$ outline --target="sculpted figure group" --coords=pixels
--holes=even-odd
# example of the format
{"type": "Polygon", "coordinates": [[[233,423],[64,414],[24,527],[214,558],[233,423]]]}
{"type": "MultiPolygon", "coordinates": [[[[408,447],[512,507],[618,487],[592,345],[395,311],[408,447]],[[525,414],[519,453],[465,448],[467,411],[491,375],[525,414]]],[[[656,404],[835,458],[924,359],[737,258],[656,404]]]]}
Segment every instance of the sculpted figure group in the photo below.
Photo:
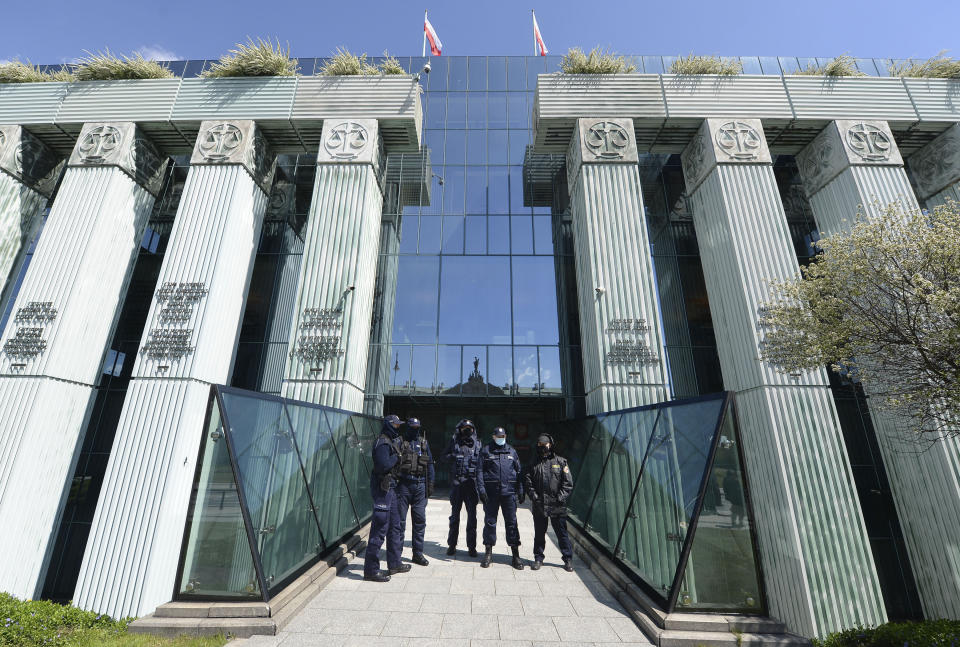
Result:
{"type": "MultiPolygon", "coordinates": [[[[485,568],[491,564],[499,512],[503,517],[507,543],[512,549],[512,567],[521,571],[525,566],[519,554],[520,540],[516,514],[517,508],[528,496],[531,500],[534,520],[533,570],[540,569],[544,560],[545,536],[548,524],[552,525],[558,540],[565,570],[572,571],[572,547],[566,525],[566,503],[573,489],[573,481],[566,459],[556,454],[553,439],[548,433],[538,436],[536,456],[531,464],[522,470],[517,451],[507,443],[505,428],[495,427],[490,443],[481,446],[476,427],[468,418],[459,422],[442,458],[450,465],[450,515],[446,555],[455,556],[459,539],[461,511],[465,509],[467,516],[465,539],[469,555],[477,558],[477,503],[483,504],[484,524],[481,537],[485,550],[479,565],[485,568]]],[[[432,453],[419,419],[411,418],[404,423],[397,415],[388,415],[373,448],[373,467],[370,486],[373,500],[373,515],[364,565],[364,580],[386,583],[392,575],[409,571],[413,567],[401,561],[408,507],[411,512],[413,530],[411,562],[425,567],[429,563],[423,554],[426,502],[433,492],[435,476],[432,453]],[[387,570],[380,570],[379,551],[386,538],[387,570]]]]}

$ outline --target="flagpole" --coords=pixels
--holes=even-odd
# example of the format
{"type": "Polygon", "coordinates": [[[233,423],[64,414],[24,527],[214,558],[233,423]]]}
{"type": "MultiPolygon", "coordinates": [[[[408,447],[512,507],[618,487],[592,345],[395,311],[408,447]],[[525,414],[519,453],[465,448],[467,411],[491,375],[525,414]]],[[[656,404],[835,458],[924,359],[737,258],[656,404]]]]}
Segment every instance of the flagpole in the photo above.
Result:
{"type": "Polygon", "coordinates": [[[427,38],[426,31],[427,15],[427,11],[425,8],[424,18],[423,39],[423,43],[422,56],[425,57],[426,55],[426,46],[427,38]]]}
{"type": "Polygon", "coordinates": [[[534,40],[534,56],[538,55],[538,46],[536,36],[536,30],[535,11],[531,8],[532,19],[534,30],[533,36],[534,40]]]}

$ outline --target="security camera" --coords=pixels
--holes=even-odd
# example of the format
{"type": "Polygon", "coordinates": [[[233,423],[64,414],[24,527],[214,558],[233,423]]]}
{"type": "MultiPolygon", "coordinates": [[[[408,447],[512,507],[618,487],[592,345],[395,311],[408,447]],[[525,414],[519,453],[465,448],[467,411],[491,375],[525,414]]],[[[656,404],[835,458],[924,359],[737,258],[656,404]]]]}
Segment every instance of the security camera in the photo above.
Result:
{"type": "Polygon", "coordinates": [[[605,288],[601,286],[599,286],[595,288],[596,293],[599,295],[604,293],[605,292],[605,288]]]}
{"type": "Polygon", "coordinates": [[[422,72],[426,74],[430,73],[432,68],[431,67],[430,63],[428,60],[423,67],[422,72]]]}
{"type": "Polygon", "coordinates": [[[348,291],[352,291],[355,290],[355,286],[351,285],[347,288],[348,291]]]}

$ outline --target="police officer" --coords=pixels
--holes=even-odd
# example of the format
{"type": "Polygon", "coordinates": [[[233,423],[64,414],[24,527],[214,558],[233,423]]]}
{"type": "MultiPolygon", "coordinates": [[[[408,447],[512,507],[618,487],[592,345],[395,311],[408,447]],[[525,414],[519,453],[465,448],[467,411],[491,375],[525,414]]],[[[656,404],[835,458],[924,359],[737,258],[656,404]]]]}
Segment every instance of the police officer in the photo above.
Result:
{"type": "Polygon", "coordinates": [[[400,564],[399,557],[403,537],[396,534],[398,512],[395,489],[396,483],[396,473],[401,451],[399,429],[402,423],[397,415],[389,415],[384,418],[383,430],[375,442],[372,452],[373,464],[370,487],[373,503],[373,512],[364,563],[364,579],[376,582],[389,582],[390,574],[408,572],[412,567],[408,564],[400,564]],[[378,554],[386,537],[389,574],[381,572],[378,554]],[[391,563],[391,553],[397,555],[397,561],[391,563]]]}
{"type": "Polygon", "coordinates": [[[523,565],[519,555],[520,540],[516,514],[518,504],[522,503],[524,498],[519,457],[515,449],[506,442],[506,430],[497,426],[493,431],[493,440],[481,449],[479,468],[483,476],[478,479],[479,495],[484,504],[485,520],[483,532],[483,542],[485,546],[485,554],[481,562],[483,568],[489,567],[492,557],[492,549],[496,542],[496,529],[498,509],[502,510],[505,526],[506,539],[512,550],[512,567],[522,571],[523,565]]]}
{"type": "Polygon", "coordinates": [[[451,514],[449,518],[448,547],[446,554],[451,556],[455,554],[458,541],[461,508],[465,506],[467,514],[466,541],[470,557],[476,557],[477,523],[478,484],[477,471],[478,460],[481,447],[476,434],[476,428],[470,419],[462,419],[458,423],[454,434],[444,454],[444,460],[450,464],[450,492],[451,514]]]}
{"type": "Polygon", "coordinates": [[[563,561],[563,568],[567,571],[573,571],[572,560],[572,547],[567,530],[566,517],[566,503],[573,489],[573,479],[566,459],[555,454],[553,437],[546,433],[539,435],[537,443],[537,456],[525,472],[524,477],[525,490],[532,502],[534,525],[534,564],[530,567],[535,571],[541,567],[544,559],[545,536],[549,519],[557,537],[563,561]]]}
{"type": "Polygon", "coordinates": [[[414,417],[407,419],[402,436],[402,443],[397,490],[398,523],[399,527],[396,532],[400,539],[399,545],[395,546],[396,554],[388,555],[388,563],[400,563],[400,554],[405,533],[407,512],[409,506],[412,519],[412,563],[424,566],[430,564],[423,554],[426,519],[425,514],[427,499],[433,492],[435,475],[432,454],[419,420],[414,417]]]}

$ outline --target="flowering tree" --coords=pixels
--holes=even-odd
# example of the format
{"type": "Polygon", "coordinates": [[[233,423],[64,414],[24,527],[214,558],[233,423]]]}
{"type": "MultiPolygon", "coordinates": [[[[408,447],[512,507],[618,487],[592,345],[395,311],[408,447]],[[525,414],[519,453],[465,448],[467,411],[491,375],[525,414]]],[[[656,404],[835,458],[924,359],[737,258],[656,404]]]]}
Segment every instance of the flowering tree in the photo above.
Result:
{"type": "Polygon", "coordinates": [[[764,309],[761,323],[767,328],[761,358],[787,373],[827,365],[833,370],[859,382],[880,407],[898,418],[900,428],[929,439],[960,435],[960,203],[951,202],[928,213],[906,209],[899,203],[877,208],[879,215],[868,219],[859,214],[851,229],[822,238],[815,244],[818,254],[796,279],[772,283],[773,300],[764,309]]]}

